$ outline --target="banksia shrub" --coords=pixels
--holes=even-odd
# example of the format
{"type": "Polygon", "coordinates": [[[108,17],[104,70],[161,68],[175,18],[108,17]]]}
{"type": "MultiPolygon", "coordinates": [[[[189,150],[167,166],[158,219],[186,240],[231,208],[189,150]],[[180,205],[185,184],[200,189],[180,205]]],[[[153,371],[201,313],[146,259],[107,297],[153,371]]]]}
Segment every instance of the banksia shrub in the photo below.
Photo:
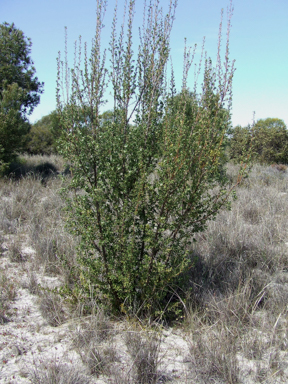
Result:
{"type": "MultiPolygon", "coordinates": [[[[219,52],[216,68],[208,57],[204,60],[202,93],[198,94],[196,84],[193,92],[188,89],[188,75],[193,59],[193,53],[185,47],[182,88],[177,94],[173,79],[173,70],[169,88],[166,71],[170,51],[169,42],[176,6],[171,0],[167,14],[164,18],[157,1],[150,1],[140,33],[139,54],[134,58],[132,35],[135,1],[129,0],[127,26],[123,23],[117,35],[117,8],[113,19],[110,49],[110,68],[106,68],[106,52],[102,54],[100,42],[106,1],[98,0],[96,33],[89,62],[85,49],[83,66],[81,66],[81,47],[79,43],[79,60],[75,58],[75,67],[69,71],[67,60],[58,59],[58,111],[61,118],[62,133],[60,151],[72,165],[72,180],[66,194],[70,229],[81,238],[78,257],[81,277],[77,288],[85,295],[94,295],[100,302],[108,303],[114,311],[141,313],[158,316],[172,304],[170,292],[179,284],[182,272],[192,267],[188,249],[195,233],[203,230],[208,219],[213,218],[222,206],[227,204],[233,188],[228,182],[223,165],[223,157],[226,136],[230,123],[231,88],[234,66],[229,60],[229,36],[232,4],[228,16],[228,37],[224,64],[220,56],[221,28],[219,35],[219,52]],[[113,89],[114,108],[104,120],[99,108],[104,104],[107,81],[113,89]],[[66,87],[61,80],[66,78],[66,87]]],[[[245,167],[240,170],[236,184],[240,182],[245,167]]]]}

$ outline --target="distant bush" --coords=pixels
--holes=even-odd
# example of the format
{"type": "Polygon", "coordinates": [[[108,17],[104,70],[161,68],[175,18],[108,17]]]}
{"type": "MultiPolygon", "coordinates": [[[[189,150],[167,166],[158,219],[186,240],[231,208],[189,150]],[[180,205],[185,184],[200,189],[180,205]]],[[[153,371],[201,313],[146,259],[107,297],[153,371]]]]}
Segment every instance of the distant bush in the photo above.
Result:
{"type": "Polygon", "coordinates": [[[275,118],[259,119],[253,127],[249,126],[245,127],[237,126],[234,128],[230,142],[230,158],[235,160],[236,162],[240,162],[243,155],[251,146],[252,154],[251,152],[253,162],[272,164],[274,163],[279,164],[281,163],[288,164],[288,133],[287,128],[283,120],[275,118]]]}
{"type": "Polygon", "coordinates": [[[43,117],[33,125],[30,131],[27,136],[27,145],[26,149],[29,154],[38,155],[49,155],[53,153],[57,153],[56,143],[58,136],[59,119],[56,111],[54,111],[49,114],[43,117]]]}
{"type": "Polygon", "coordinates": [[[25,138],[30,128],[28,117],[40,101],[40,95],[43,91],[44,83],[40,83],[35,75],[36,70],[30,56],[32,43],[30,38],[26,37],[23,32],[15,27],[14,23],[10,24],[5,22],[0,25],[0,174],[4,174],[10,163],[16,160],[18,153],[22,151],[25,144],[25,138]]]}
{"type": "Polygon", "coordinates": [[[241,159],[243,155],[243,153],[249,149],[251,145],[252,134],[251,133],[251,126],[243,127],[239,125],[232,130],[232,136],[229,143],[229,151],[230,159],[232,159],[236,162],[241,162],[241,159]]]}

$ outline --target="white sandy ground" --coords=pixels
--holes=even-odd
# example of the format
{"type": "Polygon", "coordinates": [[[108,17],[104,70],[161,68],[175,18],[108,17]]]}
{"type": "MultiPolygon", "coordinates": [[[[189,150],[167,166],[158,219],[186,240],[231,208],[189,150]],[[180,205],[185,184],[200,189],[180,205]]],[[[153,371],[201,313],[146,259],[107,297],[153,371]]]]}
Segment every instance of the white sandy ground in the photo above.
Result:
{"type": "MultiPolygon", "coordinates": [[[[78,354],[72,349],[72,340],[73,336],[71,330],[72,320],[58,327],[49,326],[40,313],[37,302],[37,296],[30,294],[26,286],[28,279],[27,272],[29,268],[29,259],[33,258],[33,249],[24,246],[22,250],[22,255],[27,257],[28,261],[24,263],[13,263],[6,257],[7,249],[4,243],[4,253],[0,260],[0,266],[6,270],[10,280],[19,285],[16,298],[11,305],[13,312],[10,321],[0,326],[0,382],[14,384],[30,383],[29,374],[35,369],[39,369],[41,363],[49,361],[78,367],[85,373],[85,369],[78,354]]],[[[183,377],[187,377],[189,368],[187,359],[188,351],[188,345],[183,334],[179,331],[170,329],[163,331],[161,347],[161,366],[165,372],[166,377],[174,378],[173,382],[182,382],[183,377]]],[[[44,276],[39,270],[36,275],[42,286],[52,288],[59,284],[58,278],[44,276]]],[[[128,354],[120,331],[116,338],[118,352],[121,360],[125,361],[128,354]]],[[[91,383],[109,383],[102,377],[91,379],[91,383]]]]}
{"type": "MultiPolygon", "coordinates": [[[[56,363],[63,364],[76,368],[84,374],[88,374],[79,355],[73,348],[72,344],[73,336],[72,327],[77,325],[77,320],[70,320],[66,323],[57,327],[50,326],[40,313],[37,302],[38,297],[29,293],[26,287],[31,260],[33,260],[34,250],[24,245],[22,249],[22,255],[27,257],[27,261],[20,263],[11,262],[7,256],[9,243],[11,239],[11,234],[4,246],[4,251],[0,259],[0,268],[5,269],[10,280],[19,285],[16,298],[12,303],[13,314],[10,321],[0,326],[0,383],[18,384],[31,383],[29,376],[33,370],[41,369],[41,363],[56,363]]],[[[169,328],[162,331],[160,361],[160,370],[163,374],[163,379],[158,382],[179,383],[199,383],[195,374],[191,370],[191,359],[189,355],[189,335],[182,330],[169,328]]],[[[122,331],[128,324],[115,324],[116,334],[114,341],[120,362],[129,371],[129,363],[131,367],[122,331]]],[[[243,376],[243,383],[248,384],[254,383],[255,361],[246,359],[242,356],[238,356],[243,376]]],[[[40,268],[35,275],[42,286],[52,288],[60,284],[56,277],[49,277],[44,275],[40,268]]],[[[288,383],[288,356],[283,356],[283,375],[281,379],[275,377],[275,383],[288,383]]],[[[91,377],[91,384],[96,384],[114,383],[108,377],[91,377]]],[[[212,382],[221,383],[216,381],[212,382]]]]}

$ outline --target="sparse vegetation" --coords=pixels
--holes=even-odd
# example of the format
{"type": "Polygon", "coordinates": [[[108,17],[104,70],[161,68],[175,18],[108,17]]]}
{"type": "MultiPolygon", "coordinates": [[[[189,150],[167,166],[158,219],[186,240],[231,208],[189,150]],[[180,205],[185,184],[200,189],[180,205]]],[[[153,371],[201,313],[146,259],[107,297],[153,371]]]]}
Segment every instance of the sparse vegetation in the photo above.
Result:
{"type": "Polygon", "coordinates": [[[13,312],[10,307],[11,303],[15,298],[17,294],[17,284],[15,281],[11,281],[8,277],[7,271],[1,267],[0,272],[0,324],[3,324],[9,321],[10,317],[11,316],[13,312]]]}
{"type": "MultiPolygon", "coordinates": [[[[76,67],[73,74],[72,99],[58,104],[62,119],[62,151],[70,161],[71,172],[61,156],[21,156],[10,167],[5,178],[0,179],[0,374],[12,382],[26,379],[35,384],[57,383],[78,384],[159,384],[167,381],[173,384],[214,383],[243,384],[258,383],[273,384],[288,383],[288,169],[286,165],[286,147],[276,154],[274,150],[287,132],[275,123],[280,137],[268,136],[269,150],[253,146],[253,161],[274,162],[269,166],[254,164],[248,178],[243,177],[245,167],[226,162],[225,150],[229,121],[229,111],[224,104],[233,76],[233,66],[229,64],[227,43],[226,74],[219,67],[214,70],[210,61],[206,59],[202,96],[190,92],[186,86],[187,74],[191,63],[189,54],[185,51],[183,90],[175,95],[173,83],[170,92],[164,88],[164,73],[169,51],[169,37],[175,7],[171,1],[168,16],[162,20],[156,3],[151,2],[147,25],[142,31],[145,44],[141,43],[136,72],[133,66],[131,31],[134,1],[128,2],[127,44],[123,41],[124,31],[116,38],[116,15],[113,22],[111,50],[113,68],[111,75],[116,108],[100,115],[105,70],[99,47],[104,1],[98,0],[97,38],[94,42],[90,76],[86,59],[83,73],[76,67]],[[237,193],[237,200],[227,203],[233,188],[237,193]],[[132,100],[136,103],[132,113],[128,109],[132,100]],[[82,96],[87,89],[87,102],[82,96]]],[[[240,160],[249,151],[250,129],[239,133],[240,140],[235,143],[235,159],[240,160]]],[[[259,141],[263,140],[265,127],[258,123],[259,141]]]]}
{"type": "Polygon", "coordinates": [[[32,384],[88,384],[92,382],[87,376],[80,372],[72,366],[68,366],[54,361],[45,361],[35,367],[32,372],[29,376],[32,384]]]}
{"type": "MultiPolygon", "coordinates": [[[[46,186],[37,178],[27,175],[19,179],[1,180],[1,195],[0,199],[2,260],[8,260],[12,268],[20,268],[27,277],[21,287],[38,296],[38,306],[47,322],[57,328],[69,322],[73,348],[91,376],[84,376],[93,383],[93,377],[108,378],[118,384],[133,384],[141,382],[141,377],[151,383],[166,377],[174,383],[209,383],[212,379],[227,383],[277,383],[286,382],[288,377],[286,369],[288,342],[286,331],[288,316],[287,308],[288,292],[288,232],[288,173],[284,167],[254,165],[250,174],[237,188],[237,200],[232,203],[231,210],[222,209],[216,219],[209,222],[206,230],[198,235],[189,252],[193,266],[183,277],[185,282],[185,301],[177,303],[185,308],[185,318],[176,323],[183,337],[188,340],[189,348],[183,357],[189,363],[178,379],[171,371],[166,372],[164,363],[167,353],[160,348],[165,340],[160,327],[156,333],[161,339],[149,338],[144,335],[155,335],[153,324],[149,325],[149,320],[136,327],[130,324],[129,316],[126,320],[116,319],[109,314],[109,307],[99,307],[94,297],[98,292],[92,292],[88,301],[77,288],[79,276],[76,268],[77,260],[75,252],[78,240],[66,232],[64,224],[64,202],[58,193],[66,181],[59,176],[47,180],[46,186]],[[56,286],[44,284],[45,278],[58,282],[56,286]],[[50,291],[62,285],[60,297],[50,291]],[[22,245],[33,247],[34,252],[28,255],[22,245]],[[67,285],[74,294],[74,298],[65,295],[67,285]]],[[[15,317],[13,305],[20,284],[8,277],[9,265],[1,270],[1,320],[4,326],[15,317]]],[[[49,160],[60,172],[66,167],[60,158],[28,158],[36,167],[39,162],[49,160]]],[[[35,383],[47,374],[54,376],[54,368],[39,368],[33,377],[35,383]]],[[[227,174],[232,183],[237,176],[237,165],[227,164],[227,174]]],[[[57,377],[70,377],[59,368],[57,377]]],[[[74,374],[83,371],[79,364],[79,369],[73,370],[74,374]]]]}
{"type": "Polygon", "coordinates": [[[159,336],[156,332],[151,331],[151,332],[142,333],[138,332],[127,332],[125,339],[128,351],[131,356],[133,364],[131,371],[135,383],[144,384],[156,384],[160,376],[159,370],[159,356],[161,340],[159,336]]]}

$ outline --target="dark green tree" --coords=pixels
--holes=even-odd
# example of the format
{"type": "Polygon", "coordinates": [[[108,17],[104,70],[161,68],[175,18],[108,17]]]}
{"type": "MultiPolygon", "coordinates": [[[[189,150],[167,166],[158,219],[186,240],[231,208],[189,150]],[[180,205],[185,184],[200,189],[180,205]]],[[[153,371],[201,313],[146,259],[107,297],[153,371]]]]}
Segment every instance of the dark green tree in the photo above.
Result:
{"type": "Polygon", "coordinates": [[[251,127],[249,127],[251,126],[243,127],[239,125],[229,131],[229,158],[237,163],[240,163],[247,152],[251,146],[251,138],[252,140],[251,127]]]}
{"type": "Polygon", "coordinates": [[[27,115],[31,114],[40,101],[40,95],[43,91],[43,83],[40,83],[35,75],[35,69],[30,55],[32,43],[30,39],[26,37],[22,31],[16,28],[14,24],[4,23],[0,25],[0,167],[3,168],[8,163],[16,157],[18,151],[22,150],[24,143],[24,138],[29,130],[29,124],[27,120],[27,115]]]}
{"type": "Polygon", "coordinates": [[[59,137],[60,131],[60,125],[59,117],[56,110],[43,117],[32,125],[27,137],[26,151],[30,154],[44,154],[48,155],[57,152],[57,141],[59,137]]]}
{"type": "Polygon", "coordinates": [[[257,121],[252,131],[252,135],[254,136],[253,143],[253,148],[255,155],[256,160],[262,163],[266,163],[270,164],[274,163],[281,164],[288,164],[288,131],[286,126],[283,120],[276,118],[269,118],[265,119],[261,119],[257,121]]]}
{"type": "Polygon", "coordinates": [[[264,164],[280,163],[287,164],[288,162],[288,130],[283,120],[276,118],[259,119],[254,126],[249,126],[245,127],[237,126],[231,132],[232,136],[230,140],[230,157],[239,163],[247,151],[250,147],[251,153],[252,161],[264,164]]]}

